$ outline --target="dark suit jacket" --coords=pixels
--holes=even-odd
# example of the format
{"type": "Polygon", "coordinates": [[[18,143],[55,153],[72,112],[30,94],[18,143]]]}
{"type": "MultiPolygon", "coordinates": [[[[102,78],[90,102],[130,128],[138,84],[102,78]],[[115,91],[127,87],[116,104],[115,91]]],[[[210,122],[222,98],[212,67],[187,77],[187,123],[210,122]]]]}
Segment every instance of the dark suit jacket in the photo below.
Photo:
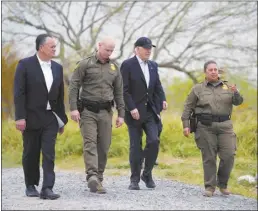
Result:
{"type": "Polygon", "coordinates": [[[161,85],[161,89],[155,90],[154,95],[154,101],[156,104],[156,106],[158,114],[160,114],[162,112],[163,108],[163,101],[166,101],[166,98],[164,90],[162,86],[161,85]]]}
{"type": "Polygon", "coordinates": [[[162,89],[159,77],[157,68],[158,66],[156,62],[152,61],[148,61],[148,65],[150,76],[149,86],[147,89],[146,81],[136,56],[128,59],[123,62],[121,66],[121,73],[123,78],[124,94],[124,98],[126,109],[126,114],[125,119],[128,123],[127,119],[133,123],[134,121],[131,116],[130,111],[136,108],[138,109],[140,116],[140,122],[143,122],[146,116],[147,108],[147,102],[150,105],[154,113],[156,120],[158,121],[157,115],[159,112],[158,102],[155,102],[154,94],[155,90],[158,93],[162,92],[161,89],[162,89]]]}
{"type": "Polygon", "coordinates": [[[24,119],[26,120],[26,128],[31,129],[37,129],[42,127],[45,123],[46,110],[48,99],[52,110],[53,110],[66,125],[68,120],[65,113],[64,96],[63,69],[61,65],[51,60],[51,66],[53,77],[53,83],[51,87],[50,92],[48,92],[45,80],[40,64],[36,55],[33,56],[20,60],[17,66],[14,81],[14,93],[15,115],[15,120],[24,119]]]}

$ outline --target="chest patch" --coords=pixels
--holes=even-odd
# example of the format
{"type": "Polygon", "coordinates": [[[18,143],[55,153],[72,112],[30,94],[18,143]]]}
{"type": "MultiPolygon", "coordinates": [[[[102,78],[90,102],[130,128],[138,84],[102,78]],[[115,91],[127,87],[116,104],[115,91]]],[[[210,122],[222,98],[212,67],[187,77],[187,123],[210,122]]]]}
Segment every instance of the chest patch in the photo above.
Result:
{"type": "Polygon", "coordinates": [[[115,65],[111,63],[110,65],[111,71],[116,71],[116,69],[115,65]]]}

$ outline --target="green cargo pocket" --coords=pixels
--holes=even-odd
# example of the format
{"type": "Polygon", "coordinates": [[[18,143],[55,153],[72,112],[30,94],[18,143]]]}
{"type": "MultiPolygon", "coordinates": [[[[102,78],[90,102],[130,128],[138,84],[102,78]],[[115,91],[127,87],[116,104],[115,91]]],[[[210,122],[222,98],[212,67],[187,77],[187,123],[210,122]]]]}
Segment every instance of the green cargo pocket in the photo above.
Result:
{"type": "Polygon", "coordinates": [[[201,137],[199,132],[195,132],[195,141],[198,148],[200,149],[204,148],[203,143],[203,141],[201,137]]]}

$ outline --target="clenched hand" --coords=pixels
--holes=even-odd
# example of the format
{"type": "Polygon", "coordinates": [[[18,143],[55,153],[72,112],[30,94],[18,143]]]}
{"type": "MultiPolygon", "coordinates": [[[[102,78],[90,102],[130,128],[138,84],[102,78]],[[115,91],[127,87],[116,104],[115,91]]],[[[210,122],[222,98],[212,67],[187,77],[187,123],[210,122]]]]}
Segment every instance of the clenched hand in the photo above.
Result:
{"type": "Polygon", "coordinates": [[[187,127],[183,129],[183,133],[185,137],[188,137],[190,133],[190,128],[187,127]]]}
{"type": "Polygon", "coordinates": [[[26,126],[26,120],[24,119],[19,119],[21,120],[17,120],[16,123],[16,129],[22,132],[25,130],[26,126]]]}
{"type": "Polygon", "coordinates": [[[116,123],[116,128],[118,128],[122,126],[124,122],[124,118],[118,117],[117,116],[116,123]]]}
{"type": "Polygon", "coordinates": [[[130,111],[131,115],[132,115],[133,119],[138,120],[140,119],[140,115],[139,114],[138,109],[133,109],[135,110],[130,111]]]}
{"type": "Polygon", "coordinates": [[[70,115],[71,113],[71,119],[75,121],[75,122],[79,122],[80,118],[80,114],[78,110],[73,110],[75,111],[71,111],[70,115]]]}

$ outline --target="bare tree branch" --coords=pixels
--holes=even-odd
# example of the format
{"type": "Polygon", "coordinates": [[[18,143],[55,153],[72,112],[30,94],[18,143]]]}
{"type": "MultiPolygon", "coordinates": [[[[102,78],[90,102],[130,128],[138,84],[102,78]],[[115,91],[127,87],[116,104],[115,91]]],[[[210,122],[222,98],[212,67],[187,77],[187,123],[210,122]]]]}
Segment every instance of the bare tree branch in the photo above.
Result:
{"type": "MultiPolygon", "coordinates": [[[[88,6],[89,2],[87,1],[86,1],[84,7],[83,13],[80,20],[80,30],[78,31],[82,31],[84,27],[84,19],[87,13],[88,9],[89,4],[88,6]]],[[[78,37],[78,34],[77,35],[78,37]]]]}
{"type": "Polygon", "coordinates": [[[89,54],[94,48],[96,41],[103,32],[110,32],[110,23],[116,26],[116,35],[120,45],[118,54],[115,59],[119,63],[124,59],[132,55],[132,45],[134,37],[147,36],[151,38],[153,42],[157,47],[153,52],[153,59],[158,62],[160,67],[173,71],[183,72],[194,81],[196,82],[196,73],[193,67],[202,63],[208,58],[217,59],[222,64],[226,63],[229,68],[233,66],[253,67],[257,65],[255,57],[257,51],[256,40],[257,33],[255,30],[257,27],[256,2],[209,2],[205,4],[198,2],[145,2],[129,1],[121,3],[107,2],[86,2],[78,7],[78,3],[71,2],[58,2],[50,3],[46,1],[42,2],[6,2],[2,4],[4,9],[2,30],[4,34],[16,35],[17,39],[24,38],[30,34],[27,29],[36,29],[36,31],[43,31],[51,34],[60,40],[60,57],[65,58],[70,54],[69,60],[63,59],[64,64],[69,68],[76,60],[89,54]],[[26,33],[21,33],[13,27],[14,24],[25,27],[24,32],[26,33]],[[72,14],[74,8],[79,9],[77,14],[72,14]],[[231,58],[230,55],[235,55],[239,58],[231,58]],[[246,41],[242,38],[246,36],[246,41]],[[77,24],[73,24],[76,20],[77,24]]]}
{"type": "MultiPolygon", "coordinates": [[[[157,16],[162,13],[162,12],[165,8],[171,4],[172,3],[169,3],[167,4],[163,7],[156,13],[155,13],[147,19],[141,23],[133,29],[132,30],[132,31],[128,36],[121,45],[125,46],[127,44],[131,41],[132,37],[136,32],[138,30],[150,21],[156,16],[157,16]]],[[[122,55],[123,51],[121,52],[120,50],[120,54],[115,58],[116,60],[120,59],[123,55],[123,53],[122,55]]]]}

